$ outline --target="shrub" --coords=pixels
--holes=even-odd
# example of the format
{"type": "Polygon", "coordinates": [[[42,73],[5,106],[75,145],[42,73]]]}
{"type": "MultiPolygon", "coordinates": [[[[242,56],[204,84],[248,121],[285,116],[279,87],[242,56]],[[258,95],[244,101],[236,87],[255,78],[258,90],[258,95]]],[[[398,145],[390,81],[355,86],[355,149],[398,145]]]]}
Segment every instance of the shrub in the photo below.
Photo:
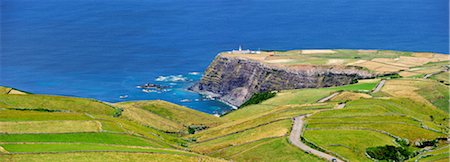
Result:
{"type": "Polygon", "coordinates": [[[409,146],[410,144],[408,139],[398,138],[394,140],[396,141],[394,142],[396,142],[402,146],[405,147],[409,146]]]}
{"type": "Polygon", "coordinates": [[[62,110],[54,110],[42,108],[33,108],[35,109],[31,108],[12,108],[12,110],[27,111],[31,111],[46,112],[65,112],[62,110]]]}
{"type": "Polygon", "coordinates": [[[248,100],[243,104],[240,107],[240,108],[243,107],[254,104],[262,103],[261,102],[271,98],[275,96],[276,94],[276,92],[262,92],[260,93],[256,93],[248,100]]]}
{"type": "Polygon", "coordinates": [[[122,115],[123,109],[121,108],[115,108],[115,113],[114,111],[113,117],[120,117],[122,115]]]}
{"type": "Polygon", "coordinates": [[[414,153],[403,147],[398,147],[387,145],[385,146],[371,147],[366,149],[366,152],[371,158],[379,160],[392,161],[404,161],[408,159],[414,155],[414,153]]]}
{"type": "Polygon", "coordinates": [[[188,126],[188,133],[190,134],[194,134],[199,131],[203,130],[207,128],[207,126],[201,125],[192,125],[188,126]]]}
{"type": "Polygon", "coordinates": [[[432,147],[436,146],[436,144],[440,141],[437,139],[433,140],[427,141],[417,141],[415,142],[415,146],[419,148],[425,148],[423,147],[434,146],[432,147]]]}

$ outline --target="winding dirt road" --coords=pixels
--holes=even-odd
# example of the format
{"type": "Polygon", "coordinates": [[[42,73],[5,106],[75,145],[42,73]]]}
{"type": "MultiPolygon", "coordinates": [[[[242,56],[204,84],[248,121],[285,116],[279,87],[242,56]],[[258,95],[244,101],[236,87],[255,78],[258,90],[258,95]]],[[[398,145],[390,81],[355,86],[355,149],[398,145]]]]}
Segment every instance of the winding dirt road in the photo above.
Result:
{"type": "Polygon", "coordinates": [[[377,86],[372,92],[373,93],[375,93],[381,90],[381,89],[384,85],[386,81],[387,80],[381,80],[379,84],[377,86]]]}
{"type": "Polygon", "coordinates": [[[301,135],[304,123],[303,119],[306,117],[310,116],[312,114],[307,114],[309,115],[302,115],[294,118],[294,122],[291,133],[290,132],[289,140],[292,144],[301,149],[305,151],[315,155],[322,158],[326,159],[329,161],[343,162],[343,161],[334,156],[328,154],[314,149],[305,144],[301,142],[300,138],[300,134],[301,135]]]}
{"type": "Polygon", "coordinates": [[[318,102],[317,100],[317,103],[321,103],[325,102],[338,95],[339,93],[340,92],[336,92],[332,94],[331,95],[319,100],[318,102]]]}

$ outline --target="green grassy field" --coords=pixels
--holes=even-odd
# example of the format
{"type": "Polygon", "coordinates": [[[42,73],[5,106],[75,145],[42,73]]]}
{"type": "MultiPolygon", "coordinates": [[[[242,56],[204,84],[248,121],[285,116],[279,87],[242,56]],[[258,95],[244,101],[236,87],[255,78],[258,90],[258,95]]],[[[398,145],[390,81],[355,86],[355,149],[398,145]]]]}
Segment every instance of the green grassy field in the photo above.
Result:
{"type": "Polygon", "coordinates": [[[235,146],[228,147],[224,149],[221,149],[213,153],[209,154],[214,157],[223,157],[226,159],[236,161],[306,161],[311,162],[318,161],[322,161],[322,160],[310,154],[306,153],[292,145],[288,142],[287,138],[283,137],[276,138],[269,138],[253,142],[235,146]]]}
{"type": "Polygon", "coordinates": [[[425,152],[407,161],[411,161],[412,162],[418,160],[416,161],[433,162],[447,162],[450,160],[449,151],[449,146],[448,144],[441,147],[435,149],[431,151],[425,152]]]}
{"type": "MultiPolygon", "coordinates": [[[[362,80],[355,84],[335,87],[312,89],[286,90],[278,92],[276,96],[257,104],[247,106],[231,112],[220,118],[184,107],[161,101],[143,101],[106,104],[95,100],[79,98],[33,94],[7,94],[8,88],[0,87],[0,111],[0,161],[175,161],[222,161],[226,160],[239,161],[325,161],[315,156],[307,153],[289,143],[287,139],[292,126],[292,118],[300,115],[312,114],[304,120],[306,124],[302,136],[308,143],[348,161],[370,161],[365,154],[366,148],[387,145],[399,146],[395,138],[408,139],[410,143],[422,140],[431,140],[441,137],[447,137],[449,132],[448,119],[448,86],[433,80],[415,79],[389,79],[381,92],[374,94],[370,93],[380,81],[379,79],[362,80]],[[189,126],[204,126],[205,130],[200,130],[190,135],[187,130],[189,126]],[[316,102],[334,93],[340,94],[323,103],[316,102]],[[337,109],[338,103],[345,103],[345,108],[337,109]]],[[[418,159],[422,161],[448,161],[448,144],[439,141],[435,149],[420,154],[408,161],[418,159]]],[[[410,53],[393,53],[392,57],[400,55],[410,55],[410,53]]],[[[411,145],[412,150],[421,150],[411,145]]],[[[331,57],[324,54],[321,58],[331,57]]]]}
{"type": "Polygon", "coordinates": [[[388,144],[391,145],[395,145],[392,138],[386,135],[374,131],[358,130],[351,130],[332,129],[328,130],[306,130],[303,136],[309,141],[322,148],[326,150],[334,153],[351,161],[370,161],[364,154],[366,147],[380,146],[388,144]]]}
{"type": "Polygon", "coordinates": [[[49,112],[29,111],[12,110],[4,109],[0,109],[0,122],[7,121],[42,121],[63,120],[90,120],[91,118],[84,114],[80,113],[57,112],[49,112]]]}
{"type": "Polygon", "coordinates": [[[125,118],[142,124],[148,126],[165,131],[172,132],[182,132],[186,131],[187,127],[191,125],[204,125],[209,127],[217,125],[223,123],[224,120],[211,115],[200,112],[184,107],[163,101],[140,101],[136,102],[128,102],[116,103],[115,105],[124,109],[123,116],[125,118]]]}
{"type": "Polygon", "coordinates": [[[28,109],[32,110],[41,109],[54,110],[76,112],[83,113],[113,115],[115,111],[113,107],[95,100],[89,99],[69,97],[60,96],[40,95],[32,94],[26,95],[22,95],[0,94],[0,108],[4,108],[11,109],[15,108],[24,109],[28,109]]]}
{"type": "Polygon", "coordinates": [[[193,153],[184,152],[179,150],[173,149],[165,149],[148,147],[126,146],[122,145],[100,144],[82,143],[84,144],[76,143],[46,143],[42,144],[36,143],[31,144],[2,144],[2,147],[7,150],[11,153],[48,153],[53,152],[57,153],[68,152],[74,152],[105,151],[109,151],[132,152],[142,152],[157,153],[176,154],[189,155],[193,155],[193,153]]]}
{"type": "Polygon", "coordinates": [[[230,146],[237,145],[254,141],[266,138],[286,136],[288,132],[291,124],[291,120],[287,119],[289,120],[284,120],[272,123],[255,128],[232,134],[226,136],[220,137],[214,139],[191,145],[192,150],[197,152],[204,153],[209,153],[216,150],[230,146]]]}
{"type": "Polygon", "coordinates": [[[21,133],[59,133],[82,132],[100,132],[102,126],[100,122],[95,121],[65,120],[60,120],[56,121],[32,121],[10,122],[0,122],[0,133],[16,134],[21,133]]]}
{"type": "Polygon", "coordinates": [[[431,79],[433,79],[441,82],[448,85],[449,83],[450,85],[450,72],[444,72],[431,76],[431,79]]]}
{"type": "Polygon", "coordinates": [[[144,162],[153,161],[172,162],[176,161],[197,162],[214,162],[225,161],[220,159],[199,155],[194,156],[182,154],[151,153],[147,153],[139,152],[141,153],[125,152],[77,152],[73,153],[49,153],[27,154],[14,154],[4,155],[0,156],[0,161],[28,162],[32,161],[35,162],[46,162],[50,161],[65,162],[69,161],[74,162],[84,162],[88,161],[99,162],[104,162],[127,161],[144,162]]]}
{"type": "Polygon", "coordinates": [[[95,143],[110,144],[123,145],[146,146],[153,146],[152,141],[144,138],[139,137],[126,134],[108,133],[61,133],[59,134],[0,134],[0,142],[4,143],[7,142],[9,143],[14,142],[20,143],[21,142],[54,142],[75,143],[95,143]]]}

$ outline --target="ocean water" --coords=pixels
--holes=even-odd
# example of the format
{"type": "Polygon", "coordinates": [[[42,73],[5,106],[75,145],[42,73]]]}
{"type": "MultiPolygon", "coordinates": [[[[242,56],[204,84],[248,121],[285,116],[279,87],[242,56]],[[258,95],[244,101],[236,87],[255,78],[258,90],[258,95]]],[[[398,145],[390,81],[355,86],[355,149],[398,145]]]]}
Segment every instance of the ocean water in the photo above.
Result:
{"type": "Polygon", "coordinates": [[[203,72],[219,51],[235,49],[241,44],[244,48],[257,49],[276,49],[280,50],[336,48],[343,49],[384,49],[449,53],[449,33],[448,0],[442,0],[312,0],[192,0],[188,1],[180,0],[1,0],[1,37],[0,84],[36,93],[40,93],[94,98],[111,102],[134,100],[161,99],[179,104],[208,113],[219,113],[231,109],[228,106],[185,90],[190,85],[199,80],[202,75],[191,72],[203,72]],[[171,86],[167,92],[144,92],[135,86],[146,83],[155,83],[171,86]],[[127,99],[119,99],[120,95],[129,95],[127,99]]]}

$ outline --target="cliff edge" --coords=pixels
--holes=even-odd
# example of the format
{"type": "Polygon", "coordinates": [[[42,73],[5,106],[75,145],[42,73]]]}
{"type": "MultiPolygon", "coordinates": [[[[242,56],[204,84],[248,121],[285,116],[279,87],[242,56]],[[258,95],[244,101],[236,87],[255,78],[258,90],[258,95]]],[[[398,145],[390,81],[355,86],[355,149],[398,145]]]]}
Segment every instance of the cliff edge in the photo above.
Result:
{"type": "Polygon", "coordinates": [[[273,57],[273,54],[246,54],[220,53],[214,60],[207,69],[199,82],[188,89],[196,92],[218,98],[222,101],[237,107],[241,105],[255,93],[267,91],[307,88],[312,88],[336,86],[349,84],[356,79],[371,78],[376,75],[362,68],[353,66],[333,65],[290,64],[285,61],[272,60],[268,62],[264,61],[269,57],[273,57]]]}

